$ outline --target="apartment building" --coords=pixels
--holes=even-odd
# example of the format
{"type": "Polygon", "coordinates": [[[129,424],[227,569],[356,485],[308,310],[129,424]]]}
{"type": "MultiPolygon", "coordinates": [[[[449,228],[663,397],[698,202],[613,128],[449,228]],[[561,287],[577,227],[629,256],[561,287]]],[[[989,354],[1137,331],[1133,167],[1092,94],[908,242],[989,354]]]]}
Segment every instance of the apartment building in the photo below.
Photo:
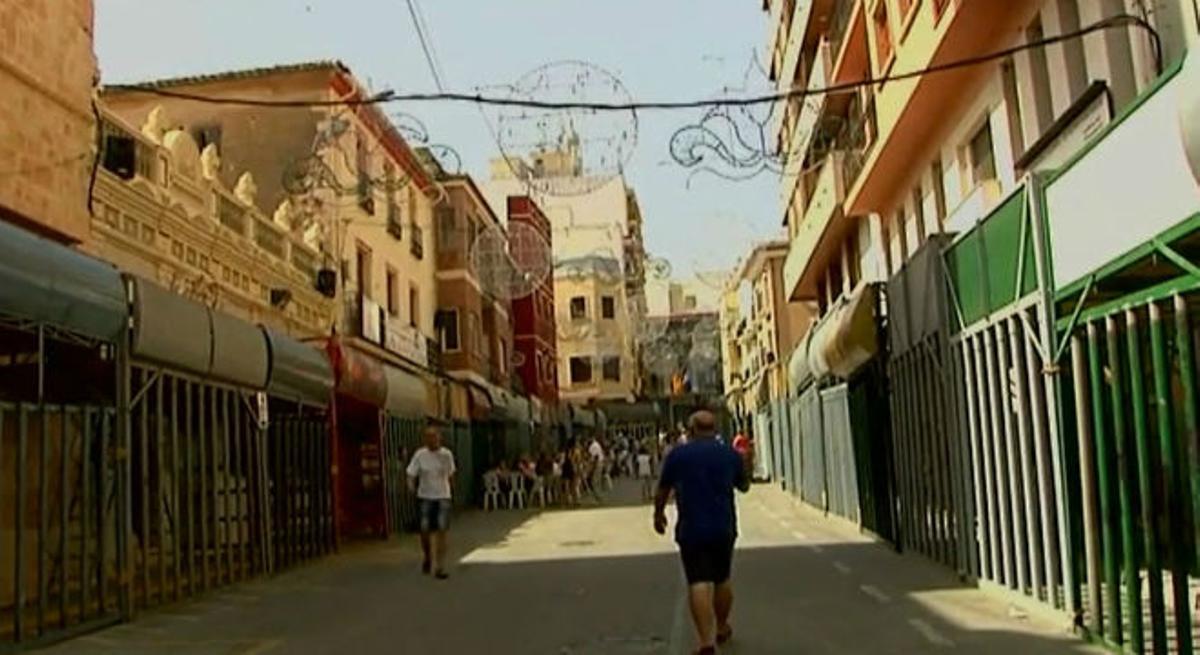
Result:
{"type": "Polygon", "coordinates": [[[443,367],[450,375],[472,383],[485,391],[491,387],[510,389],[514,348],[510,300],[487,294],[470,263],[470,250],[478,235],[488,230],[503,231],[502,223],[491,210],[472,178],[462,174],[448,174],[425,152],[420,152],[447,194],[447,200],[436,209],[436,245],[438,314],[441,337],[443,367]]]}
{"type": "MultiPolygon", "coordinates": [[[[434,317],[436,306],[435,264],[430,237],[434,206],[445,193],[422,165],[417,156],[380,108],[369,105],[280,108],[192,102],[119,88],[104,91],[106,109],[129,125],[167,124],[195,143],[204,169],[225,188],[238,190],[271,213],[274,224],[306,244],[318,277],[311,282],[337,305],[328,323],[356,349],[411,376],[424,377],[436,352],[434,317]]],[[[151,88],[216,97],[263,97],[299,101],[363,97],[365,87],[340,62],[314,62],[145,82],[151,88]]],[[[217,203],[212,211],[221,223],[238,226],[236,207],[225,196],[199,197],[201,203],[217,203]]],[[[420,383],[406,383],[414,411],[426,402],[420,383]]],[[[249,277],[245,269],[228,274],[249,277]]]]}
{"type": "MultiPolygon", "coordinates": [[[[816,89],[865,82],[847,93],[819,94],[789,102],[778,128],[779,147],[794,159],[781,191],[782,211],[791,244],[784,275],[790,298],[817,301],[822,314],[861,283],[882,280],[895,273],[930,234],[967,230],[1015,190],[1026,172],[1057,167],[1153,81],[1159,69],[1149,32],[1127,21],[1102,30],[968,66],[901,79],[887,78],[948,64],[1074,32],[1127,12],[1120,0],[1016,0],[1009,2],[966,2],[959,0],[771,0],[771,73],[779,88],[816,89]]],[[[1163,66],[1180,57],[1185,47],[1185,21],[1193,20],[1189,1],[1139,2],[1162,39],[1163,66]]]]}
{"type": "Polygon", "coordinates": [[[783,279],[784,263],[788,253],[788,242],[773,241],[758,245],[750,252],[730,279],[725,293],[719,320],[721,334],[720,338],[726,399],[734,416],[753,416],[787,395],[787,362],[791,353],[809,328],[813,313],[812,303],[794,302],[788,299],[783,279]]]}
{"type": "Polygon", "coordinates": [[[533,174],[552,187],[555,180],[562,180],[562,187],[587,189],[586,193],[539,197],[536,202],[550,223],[554,263],[557,368],[562,398],[578,403],[632,399],[639,393],[642,376],[638,368],[638,347],[636,324],[646,315],[645,276],[645,252],[642,235],[643,218],[636,194],[622,176],[590,182],[580,176],[582,154],[577,135],[564,135],[562,147],[531,154],[534,164],[513,156],[495,159],[491,164],[491,180],[483,187],[493,209],[505,207],[510,197],[529,194],[524,179],[533,174]]]}

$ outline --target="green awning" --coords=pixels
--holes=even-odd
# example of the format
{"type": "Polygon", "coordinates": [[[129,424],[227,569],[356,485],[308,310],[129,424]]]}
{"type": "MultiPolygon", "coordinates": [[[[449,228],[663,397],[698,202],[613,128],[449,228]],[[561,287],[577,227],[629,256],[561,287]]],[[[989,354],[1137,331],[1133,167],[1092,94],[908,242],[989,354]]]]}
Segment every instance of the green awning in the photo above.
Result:
{"type": "Polygon", "coordinates": [[[283,399],[298,400],[322,406],[328,404],[333,386],[333,372],[327,355],[316,347],[295,340],[264,326],[263,330],[270,349],[270,373],[268,377],[267,390],[270,395],[283,399]]]}
{"type": "Polygon", "coordinates": [[[16,226],[0,220],[0,313],[17,319],[41,323],[90,338],[105,341],[116,341],[126,322],[128,311],[126,294],[121,277],[114,267],[58,243],[42,238],[16,226]]]}

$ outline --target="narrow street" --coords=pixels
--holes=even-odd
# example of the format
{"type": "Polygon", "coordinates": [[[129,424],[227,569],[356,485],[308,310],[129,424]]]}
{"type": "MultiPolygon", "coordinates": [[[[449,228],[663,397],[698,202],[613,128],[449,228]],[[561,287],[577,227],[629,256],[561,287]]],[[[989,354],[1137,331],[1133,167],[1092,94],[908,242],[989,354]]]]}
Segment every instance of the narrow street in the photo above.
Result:
{"type": "MultiPolygon", "coordinates": [[[[636,489],[620,482],[605,506],[566,511],[474,513],[459,517],[454,532],[456,565],[452,579],[444,583],[420,576],[415,539],[347,548],[339,555],[269,580],[244,585],[145,615],[132,623],[71,641],[45,651],[55,655],[171,653],[177,655],[374,652],[589,655],[680,654],[689,652],[692,638],[681,595],[682,579],[669,541],[652,533],[648,508],[636,501],[636,489]]],[[[760,655],[779,653],[1075,653],[1094,652],[1047,619],[1013,610],[995,596],[959,587],[944,570],[913,557],[901,556],[856,534],[852,528],[797,505],[777,489],[760,485],[740,501],[742,536],[736,562],[735,641],[721,652],[760,655]]]]}

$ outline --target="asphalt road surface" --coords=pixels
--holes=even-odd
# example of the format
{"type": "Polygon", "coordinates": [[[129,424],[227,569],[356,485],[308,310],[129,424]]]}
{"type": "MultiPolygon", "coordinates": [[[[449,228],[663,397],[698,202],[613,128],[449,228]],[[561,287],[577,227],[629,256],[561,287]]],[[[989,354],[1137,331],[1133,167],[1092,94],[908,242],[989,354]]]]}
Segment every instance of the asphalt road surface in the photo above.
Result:
{"type": "MultiPolygon", "coordinates": [[[[245,584],[140,616],[135,622],[60,644],[45,651],[57,655],[232,655],[358,653],[540,655],[678,655],[692,652],[694,639],[683,603],[682,572],[670,540],[652,533],[650,508],[640,502],[634,484],[620,481],[602,505],[569,510],[476,512],[456,517],[452,537],[452,579],[440,582],[419,573],[419,548],[413,538],[344,547],[340,554],[267,580],[245,584]]],[[[735,560],[735,641],[720,652],[727,655],[887,653],[902,654],[945,653],[1002,654],[1101,653],[1072,637],[1063,618],[1019,609],[995,595],[961,587],[948,571],[913,556],[903,556],[860,536],[853,527],[796,504],[779,490],[760,485],[739,500],[742,534],[735,560]]]]}

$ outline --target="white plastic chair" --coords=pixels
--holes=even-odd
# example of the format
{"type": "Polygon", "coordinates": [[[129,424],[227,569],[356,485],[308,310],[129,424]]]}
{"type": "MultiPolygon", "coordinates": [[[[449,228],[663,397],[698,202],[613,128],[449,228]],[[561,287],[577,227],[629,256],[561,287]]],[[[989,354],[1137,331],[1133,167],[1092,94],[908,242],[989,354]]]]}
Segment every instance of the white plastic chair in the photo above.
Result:
{"type": "Polygon", "coordinates": [[[502,501],[502,494],[499,475],[495,471],[491,471],[484,474],[483,479],[485,492],[483,502],[483,507],[485,511],[491,511],[499,508],[502,501]]]}
{"type": "Polygon", "coordinates": [[[524,476],[518,471],[509,473],[509,479],[510,489],[508,501],[508,507],[511,509],[519,508],[524,509],[526,505],[526,493],[524,489],[524,476]]]}

